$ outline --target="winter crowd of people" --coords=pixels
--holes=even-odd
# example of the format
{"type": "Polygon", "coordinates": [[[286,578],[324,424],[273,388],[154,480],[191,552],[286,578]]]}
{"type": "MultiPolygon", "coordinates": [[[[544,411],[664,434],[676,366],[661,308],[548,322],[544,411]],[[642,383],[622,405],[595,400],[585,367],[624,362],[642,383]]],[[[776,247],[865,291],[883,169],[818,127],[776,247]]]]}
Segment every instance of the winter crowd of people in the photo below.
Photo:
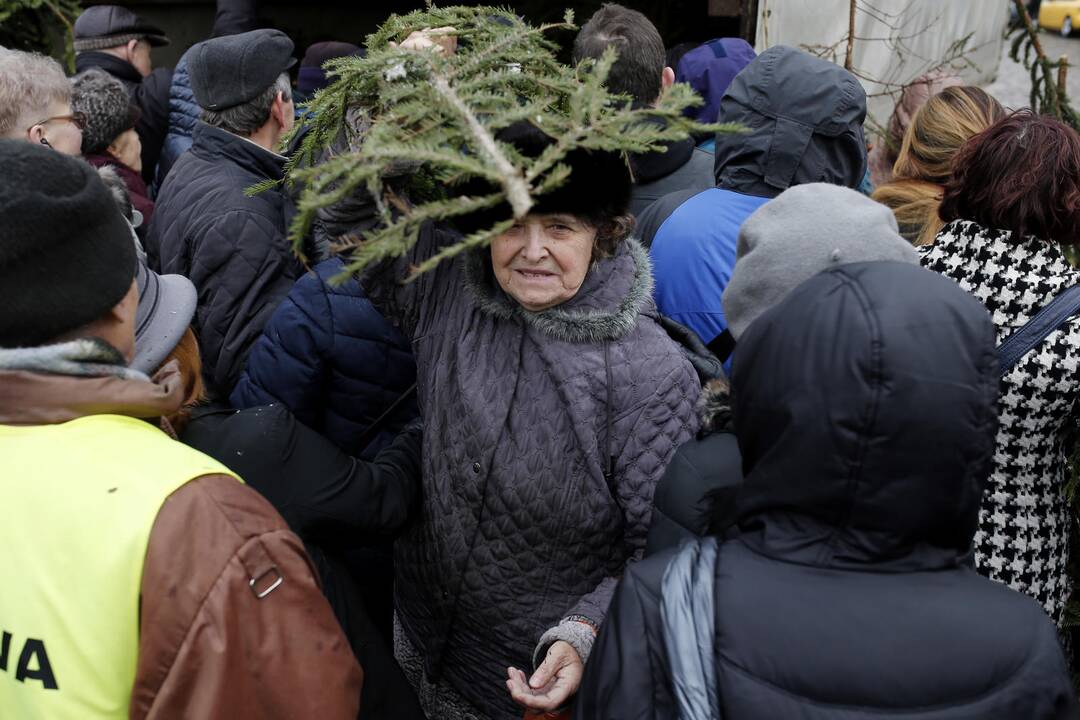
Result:
{"type": "MultiPolygon", "coordinates": [[[[392,718],[397,719],[1076,718],[1066,625],[1073,524],[1067,485],[1080,408],[1080,276],[1065,256],[1080,227],[1080,136],[1061,121],[1002,106],[986,92],[942,71],[913,81],[868,151],[866,92],[851,72],[802,50],[725,38],[669,50],[644,14],[607,3],[576,32],[573,62],[619,51],[606,85],[647,108],[674,83],[687,83],[703,98],[694,119],[742,125],[742,131],[674,141],[653,152],[626,155],[577,148],[565,159],[570,178],[490,242],[405,283],[409,270],[496,216],[425,224],[409,253],[344,279],[338,241],[379,227],[378,199],[360,189],[321,209],[298,254],[289,237],[297,199],[283,177],[307,117],[301,103],[329,82],[324,62],[365,52],[351,43],[318,43],[299,55],[285,32],[258,27],[255,0],[219,0],[212,36],[187,50],[173,70],[152,67],[150,49],[170,42],[165,33],[122,6],[93,5],[74,23],[75,76],[47,56],[0,48],[0,536],[0,716],[15,718],[392,718]]],[[[523,157],[537,157],[556,140],[525,120],[497,133],[523,157]]],[[[446,28],[398,39],[411,52],[456,52],[446,28]]]]}

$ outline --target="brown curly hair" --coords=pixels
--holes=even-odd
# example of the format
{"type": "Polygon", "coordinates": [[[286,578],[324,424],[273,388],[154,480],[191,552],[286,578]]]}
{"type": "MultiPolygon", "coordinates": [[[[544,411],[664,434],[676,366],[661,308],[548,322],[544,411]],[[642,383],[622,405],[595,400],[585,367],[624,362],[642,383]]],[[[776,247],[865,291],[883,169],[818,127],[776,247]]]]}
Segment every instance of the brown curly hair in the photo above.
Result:
{"type": "Polygon", "coordinates": [[[961,219],[972,221],[984,227],[1011,231],[1016,242],[1027,236],[1064,244],[1074,244],[1080,241],[1077,230],[1080,225],[1080,134],[1062,122],[1024,110],[1012,114],[969,140],[956,155],[953,165],[953,174],[946,184],[939,212],[945,222],[961,219]]]}

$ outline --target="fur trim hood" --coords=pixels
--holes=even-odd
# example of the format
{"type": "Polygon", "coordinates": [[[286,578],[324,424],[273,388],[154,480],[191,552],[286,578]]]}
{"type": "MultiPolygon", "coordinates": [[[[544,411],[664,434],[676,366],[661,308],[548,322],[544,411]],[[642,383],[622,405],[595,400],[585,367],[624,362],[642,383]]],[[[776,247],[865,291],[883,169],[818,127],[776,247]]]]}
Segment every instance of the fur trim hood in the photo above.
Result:
{"type": "Polygon", "coordinates": [[[614,255],[594,262],[577,294],[565,303],[543,311],[533,312],[523,308],[500,288],[495,280],[486,248],[469,253],[465,261],[465,276],[466,288],[481,311],[500,319],[518,319],[545,334],[559,340],[575,343],[594,343],[621,339],[633,329],[640,314],[659,319],[652,297],[653,283],[651,264],[645,250],[636,239],[629,238],[619,244],[614,255]]]}

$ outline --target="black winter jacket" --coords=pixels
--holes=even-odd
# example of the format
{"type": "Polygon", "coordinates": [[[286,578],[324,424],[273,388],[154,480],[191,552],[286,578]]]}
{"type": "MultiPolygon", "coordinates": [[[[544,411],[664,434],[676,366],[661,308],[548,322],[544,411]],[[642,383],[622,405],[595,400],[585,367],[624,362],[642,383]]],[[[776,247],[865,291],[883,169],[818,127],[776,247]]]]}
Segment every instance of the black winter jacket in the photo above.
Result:
{"type": "Polygon", "coordinates": [[[629,209],[632,215],[637,216],[658,199],[670,193],[689,190],[699,191],[714,187],[714,157],[712,153],[696,147],[694,138],[688,137],[682,141],[670,143],[660,151],[629,156],[634,182],[629,209]]]}
{"type": "Polygon", "coordinates": [[[214,398],[227,399],[244,365],[248,353],[276,308],[305,270],[293,252],[286,233],[295,207],[286,192],[278,186],[250,197],[244,192],[257,182],[282,179],[285,158],[231,133],[200,123],[195,129],[193,146],[174,166],[159,192],[154,218],[148,233],[147,250],[151,266],[160,272],[184,275],[194,283],[198,293],[198,305],[194,323],[203,357],[205,379],[214,398]]]}
{"type": "Polygon", "coordinates": [[[182,441],[225,464],[269,500],[303,541],[319,573],[322,587],[363,669],[365,680],[360,719],[423,720],[419,704],[374,624],[366,602],[376,578],[357,574],[347,561],[351,549],[374,538],[393,536],[404,523],[417,500],[419,490],[421,434],[418,425],[401,433],[394,442],[371,462],[362,461],[339,450],[328,440],[296,420],[284,405],[276,404],[239,411],[209,408],[197,410],[182,435],[182,441]]]}
{"type": "Polygon", "coordinates": [[[107,53],[96,51],[85,51],[76,56],[76,71],[80,73],[91,68],[97,67],[121,81],[127,89],[132,100],[139,107],[140,115],[135,127],[141,143],[142,177],[148,186],[154,182],[155,170],[168,129],[169,93],[173,72],[166,68],[156,68],[145,78],[128,62],[107,53]]]}
{"type": "Polygon", "coordinates": [[[980,498],[993,458],[998,384],[993,325],[985,309],[953,283],[910,264],[864,263],[843,266],[814,277],[751,325],[741,339],[733,370],[734,416],[747,476],[738,498],[738,536],[721,544],[714,568],[694,584],[666,581],[671,550],[628,568],[589,659],[576,708],[577,718],[631,720],[659,718],[843,718],[847,719],[1074,718],[1071,685],[1054,626],[1033,600],[979,576],[968,566],[980,498]],[[680,713],[679,697],[704,699],[701,713],[680,713]],[[672,599],[682,596],[711,609],[692,614],[672,599]],[[713,641],[703,654],[696,647],[704,636],[713,641]]]}

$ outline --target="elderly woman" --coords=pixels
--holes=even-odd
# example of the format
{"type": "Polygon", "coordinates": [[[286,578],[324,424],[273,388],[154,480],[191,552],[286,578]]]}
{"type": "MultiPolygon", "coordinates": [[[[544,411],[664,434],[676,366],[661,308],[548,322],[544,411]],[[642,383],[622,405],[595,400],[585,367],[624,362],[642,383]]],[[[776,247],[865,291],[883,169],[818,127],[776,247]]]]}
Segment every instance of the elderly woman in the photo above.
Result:
{"type": "MultiPolygon", "coordinates": [[[[653,488],[678,445],[693,435],[699,384],[693,369],[659,325],[647,255],[629,233],[633,221],[625,214],[632,184],[622,158],[578,150],[566,159],[573,172],[566,186],[539,198],[538,206],[485,249],[446,261],[408,285],[400,282],[409,268],[461,236],[444,227],[428,226],[409,256],[369,273],[364,282],[371,298],[412,339],[424,424],[422,508],[396,543],[396,653],[430,717],[521,719],[521,706],[545,712],[561,708],[575,691],[614,588],[628,563],[641,556],[647,532],[653,488]],[[528,681],[518,667],[540,665],[528,681]]],[[[527,155],[536,156],[551,140],[526,124],[502,137],[527,155]]]]}
{"type": "MultiPolygon", "coordinates": [[[[1000,344],[1068,288],[1080,284],[1080,277],[1062,253],[1062,245],[1076,244],[1080,217],[1080,136],[1060,122],[1023,111],[1002,120],[967,142],[955,157],[953,177],[947,182],[939,214],[946,223],[933,244],[923,250],[922,265],[952,278],[981,301],[992,314],[1000,344]]],[[[1080,413],[1080,374],[1080,318],[1072,316],[1002,374],[994,467],[982,499],[979,528],[975,538],[976,570],[1038,600],[1059,624],[1069,595],[1068,553],[1072,521],[1065,492],[1067,462],[1080,413]]]]}
{"type": "Polygon", "coordinates": [[[85,160],[95,167],[110,167],[118,174],[127,188],[131,203],[142,219],[134,224],[139,228],[147,228],[155,207],[142,175],[141,143],[135,129],[139,114],[139,107],[131,102],[128,92],[120,81],[100,69],[90,69],[73,78],[72,109],[85,118],[81,149],[85,160]]]}

